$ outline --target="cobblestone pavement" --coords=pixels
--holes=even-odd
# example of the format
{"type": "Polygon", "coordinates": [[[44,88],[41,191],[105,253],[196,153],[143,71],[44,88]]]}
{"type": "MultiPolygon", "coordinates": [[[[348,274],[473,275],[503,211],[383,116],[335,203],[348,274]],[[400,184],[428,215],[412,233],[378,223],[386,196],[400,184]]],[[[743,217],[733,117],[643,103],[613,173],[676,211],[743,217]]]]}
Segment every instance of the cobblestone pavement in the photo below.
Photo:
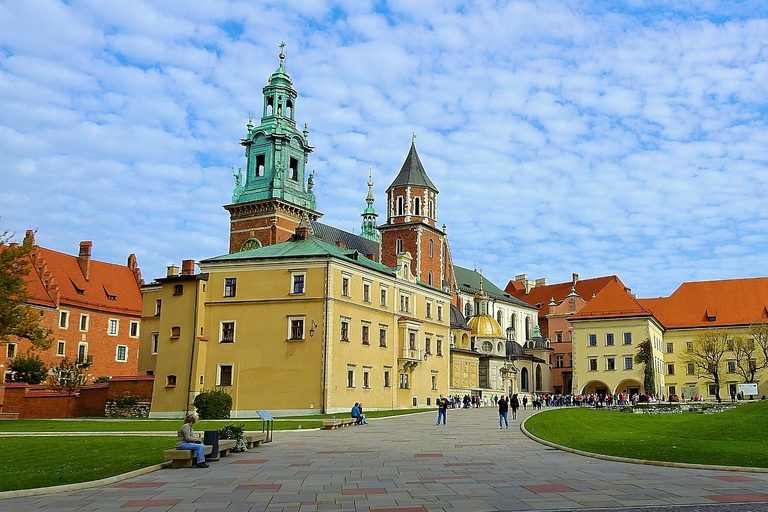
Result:
{"type": "Polygon", "coordinates": [[[663,510],[667,512],[768,511],[768,474],[673,468],[606,461],[562,452],[529,440],[519,431],[519,420],[531,412],[526,411],[505,430],[498,429],[498,413],[491,408],[448,410],[448,425],[435,426],[437,412],[371,420],[369,424],[330,431],[276,432],[274,441],[246,453],[235,454],[214,463],[207,469],[164,469],[106,487],[0,501],[0,510],[91,511],[229,511],[236,512],[379,511],[483,511],[619,509],[638,511],[663,510]]]}

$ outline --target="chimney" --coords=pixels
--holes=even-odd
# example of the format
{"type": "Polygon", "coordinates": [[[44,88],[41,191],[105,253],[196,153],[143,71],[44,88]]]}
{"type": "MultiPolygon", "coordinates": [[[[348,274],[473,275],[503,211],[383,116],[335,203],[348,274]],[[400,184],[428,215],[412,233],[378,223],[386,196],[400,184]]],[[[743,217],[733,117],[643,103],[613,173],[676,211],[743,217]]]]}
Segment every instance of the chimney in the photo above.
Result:
{"type": "Polygon", "coordinates": [[[34,231],[32,230],[26,230],[25,239],[24,237],[23,243],[24,247],[30,246],[34,246],[35,244],[35,238],[34,231]]]}
{"type": "Polygon", "coordinates": [[[576,284],[577,283],[579,279],[579,275],[577,273],[573,273],[572,276],[572,287],[575,288],[576,284]]]}
{"type": "Polygon", "coordinates": [[[537,278],[535,281],[535,286],[546,286],[547,284],[547,278],[545,277],[541,278],[537,278]]]}
{"type": "Polygon", "coordinates": [[[168,266],[167,267],[167,277],[174,277],[178,276],[179,268],[175,265],[170,265],[168,266]]]}
{"type": "Polygon", "coordinates": [[[90,265],[92,242],[90,241],[81,241],[79,248],[78,263],[81,270],[86,281],[89,281],[89,277],[90,265]]]}
{"type": "Polygon", "coordinates": [[[195,274],[195,261],[192,259],[186,259],[182,261],[181,275],[187,276],[195,274]]]}
{"type": "Polygon", "coordinates": [[[526,293],[527,295],[534,286],[534,281],[529,279],[528,278],[528,274],[520,274],[515,276],[515,280],[521,282],[525,288],[526,293]]]}

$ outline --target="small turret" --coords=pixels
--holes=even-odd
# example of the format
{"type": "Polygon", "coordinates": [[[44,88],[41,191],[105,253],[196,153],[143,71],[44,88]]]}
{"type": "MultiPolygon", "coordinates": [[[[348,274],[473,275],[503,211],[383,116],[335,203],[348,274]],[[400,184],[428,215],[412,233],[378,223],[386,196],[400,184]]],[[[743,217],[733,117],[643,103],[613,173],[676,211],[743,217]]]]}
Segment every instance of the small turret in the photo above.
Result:
{"type": "Polygon", "coordinates": [[[362,237],[378,243],[381,241],[381,235],[376,226],[376,219],[378,216],[373,205],[375,200],[372,189],[373,185],[372,176],[372,164],[369,165],[368,193],[366,199],[367,206],[362,214],[362,228],[361,235],[362,237]]]}

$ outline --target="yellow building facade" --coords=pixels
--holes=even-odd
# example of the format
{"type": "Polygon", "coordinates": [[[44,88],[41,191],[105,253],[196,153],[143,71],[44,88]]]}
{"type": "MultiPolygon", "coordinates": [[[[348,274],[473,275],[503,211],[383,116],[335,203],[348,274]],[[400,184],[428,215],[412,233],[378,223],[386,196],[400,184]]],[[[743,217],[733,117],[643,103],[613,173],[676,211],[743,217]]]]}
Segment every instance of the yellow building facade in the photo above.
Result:
{"type": "Polygon", "coordinates": [[[449,393],[449,330],[450,294],[416,281],[407,269],[410,255],[401,253],[395,270],[313,237],[294,237],[290,241],[201,261],[198,275],[170,275],[146,287],[145,300],[148,327],[142,340],[142,369],[156,375],[151,417],[178,417],[193,409],[190,402],[202,390],[223,389],[233,395],[233,417],[252,417],[258,409],[267,409],[277,414],[347,413],[355,402],[362,402],[365,409],[398,409],[433,405],[440,393],[449,393]],[[151,306],[161,300],[159,314],[151,306]]]}

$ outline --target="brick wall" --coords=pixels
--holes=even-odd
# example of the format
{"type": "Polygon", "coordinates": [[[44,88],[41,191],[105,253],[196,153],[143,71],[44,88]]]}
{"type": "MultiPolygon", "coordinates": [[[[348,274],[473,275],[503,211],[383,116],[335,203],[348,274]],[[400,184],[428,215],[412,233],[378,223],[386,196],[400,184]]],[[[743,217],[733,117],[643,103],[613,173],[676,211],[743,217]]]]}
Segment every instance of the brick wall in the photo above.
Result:
{"type": "Polygon", "coordinates": [[[5,384],[2,408],[3,413],[19,413],[19,419],[36,418],[97,417],[104,417],[107,398],[124,397],[128,395],[138,397],[147,398],[151,397],[153,382],[153,377],[139,376],[137,377],[122,377],[108,383],[87,385],[74,394],[53,391],[42,385],[31,385],[20,383],[5,384]]]}

